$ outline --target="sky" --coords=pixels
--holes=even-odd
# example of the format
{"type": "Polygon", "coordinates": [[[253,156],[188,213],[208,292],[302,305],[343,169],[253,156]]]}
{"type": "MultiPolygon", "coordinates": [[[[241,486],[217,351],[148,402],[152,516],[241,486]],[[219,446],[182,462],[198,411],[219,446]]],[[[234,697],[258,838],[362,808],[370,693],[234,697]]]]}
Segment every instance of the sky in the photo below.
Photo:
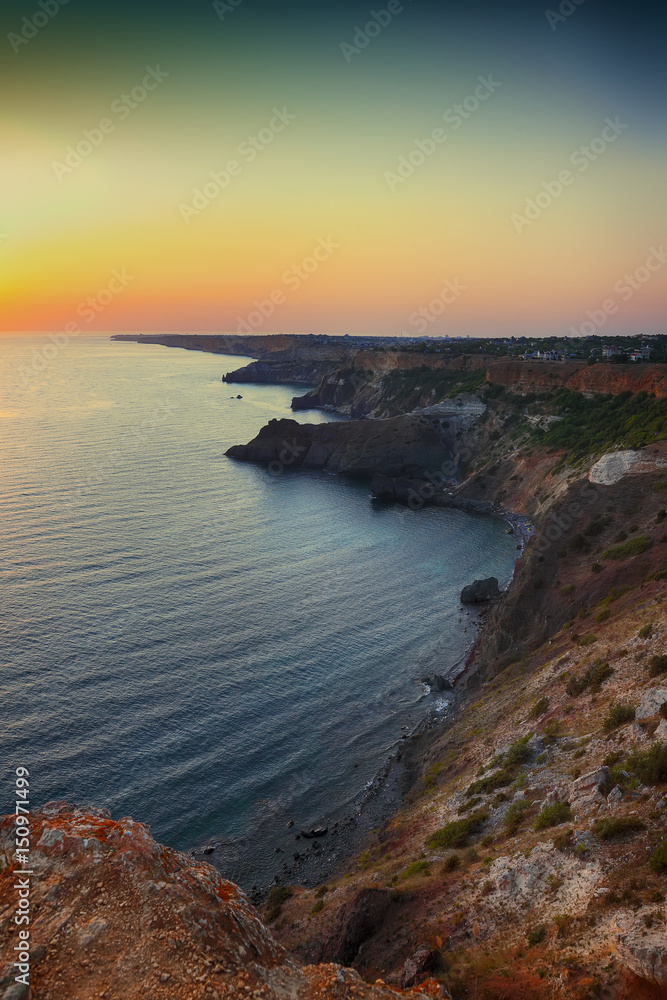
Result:
{"type": "Polygon", "coordinates": [[[84,4],[83,0],[5,0],[0,17],[3,151],[1,174],[0,261],[3,331],[217,331],[498,336],[664,333],[667,278],[667,166],[665,20],[663,6],[598,0],[490,3],[417,0],[315,4],[250,0],[84,4]]]}

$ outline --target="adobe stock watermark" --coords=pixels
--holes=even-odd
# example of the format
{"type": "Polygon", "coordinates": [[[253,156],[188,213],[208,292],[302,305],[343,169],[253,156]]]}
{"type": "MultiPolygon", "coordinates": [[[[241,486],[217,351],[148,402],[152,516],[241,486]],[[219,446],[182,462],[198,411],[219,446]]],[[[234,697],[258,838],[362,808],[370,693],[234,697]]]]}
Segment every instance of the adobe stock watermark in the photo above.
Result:
{"type": "MultiPolygon", "coordinates": [[[[564,193],[565,189],[573,184],[577,175],[567,168],[559,172],[556,179],[542,182],[542,189],[531,199],[526,199],[523,214],[513,212],[510,219],[517,233],[521,234],[526,228],[530,226],[564,193]]],[[[569,158],[569,162],[578,169],[578,173],[584,173],[630,125],[623,123],[617,115],[613,120],[609,118],[605,119],[605,127],[601,130],[601,134],[573,151],[569,158]]]]}
{"type": "Polygon", "coordinates": [[[224,21],[225,16],[235,11],[245,0],[217,0],[213,0],[212,6],[220,21],[224,21]]]}
{"type": "MultiPolygon", "coordinates": [[[[415,140],[414,146],[406,155],[399,157],[395,171],[385,171],[384,177],[392,193],[400,186],[406,183],[427,160],[436,153],[440,146],[446,142],[449,136],[448,132],[440,127],[436,127],[424,138],[415,140]]],[[[443,113],[442,120],[450,126],[452,132],[456,131],[502,86],[501,82],[493,79],[492,75],[478,77],[478,83],[474,90],[459,103],[452,106],[443,113]]]]}
{"type": "Polygon", "coordinates": [[[8,41],[15,53],[18,53],[23,45],[27,45],[57,14],[62,6],[67,4],[70,0],[39,0],[37,5],[39,9],[34,12],[30,17],[24,16],[21,23],[21,29],[19,33],[12,32],[8,33],[8,41]]]}
{"type": "Polygon", "coordinates": [[[389,0],[386,7],[379,10],[371,10],[369,20],[363,26],[355,25],[352,43],[340,42],[339,47],[346,62],[350,64],[355,55],[359,55],[367,48],[371,41],[381,33],[391,22],[395,16],[403,12],[405,8],[401,0],[389,0]]]}
{"type": "Polygon", "coordinates": [[[605,325],[610,317],[618,312],[621,303],[628,303],[634,296],[651,278],[658,271],[667,263],[667,252],[662,245],[658,248],[650,247],[648,255],[644,262],[631,273],[627,273],[613,284],[613,290],[618,298],[609,298],[603,301],[599,308],[585,311],[586,318],[579,327],[573,325],[569,327],[569,333],[577,337],[593,335],[605,325]]]}
{"type": "Polygon", "coordinates": [[[408,321],[410,325],[416,329],[418,333],[424,333],[428,328],[430,324],[434,322],[444,313],[448,306],[452,305],[469,286],[462,285],[457,277],[453,281],[448,279],[444,283],[438,296],[434,297],[429,303],[411,314],[408,321]]]}
{"type": "Polygon", "coordinates": [[[31,828],[29,772],[28,767],[20,766],[15,769],[15,792],[14,843],[15,849],[14,858],[15,866],[13,887],[16,893],[16,906],[13,921],[17,929],[17,942],[14,946],[15,960],[13,964],[15,972],[14,981],[25,987],[30,987],[30,927],[32,918],[30,897],[31,889],[31,880],[35,873],[30,866],[31,828]]]}
{"type": "Polygon", "coordinates": [[[146,66],[146,73],[139,84],[133,87],[129,93],[123,93],[111,103],[110,110],[117,120],[107,117],[101,118],[94,128],[82,130],[82,138],[66,147],[64,161],[52,160],[52,169],[60,182],[69,175],[103,143],[104,139],[115,131],[119,121],[123,121],[146,100],[148,94],[156,89],[171,74],[161,70],[159,64],[155,67],[146,66]]]}
{"type": "Polygon", "coordinates": [[[301,261],[284,271],[281,277],[281,286],[274,288],[266,299],[253,301],[254,308],[245,318],[237,316],[237,333],[251,333],[263,325],[266,319],[272,316],[276,308],[286,303],[288,297],[284,289],[292,293],[298,292],[302,285],[318,270],[322,263],[326,262],[340,246],[329,236],[325,239],[320,236],[312,252],[301,261]]]}
{"type": "Polygon", "coordinates": [[[586,0],[562,0],[557,12],[550,9],[545,10],[545,15],[552,31],[556,30],[558,24],[565,22],[586,0]]]}
{"type": "MultiPolygon", "coordinates": [[[[73,320],[65,324],[64,331],[47,335],[50,342],[43,349],[32,348],[32,364],[19,366],[18,373],[24,386],[35,376],[44,372],[48,365],[70,344],[70,339],[79,335],[82,331],[82,326],[73,320]]],[[[127,274],[126,267],[121,270],[114,269],[106,286],[79,302],[75,309],[75,314],[86,324],[92,323],[128,285],[131,281],[135,280],[135,276],[127,274]]]]}
{"type": "Polygon", "coordinates": [[[255,135],[249,135],[237,146],[237,153],[240,159],[230,159],[221,170],[209,172],[209,179],[202,186],[193,189],[191,203],[179,203],[179,212],[187,225],[203,211],[229,187],[233,178],[241,175],[244,169],[244,164],[251,164],[262,151],[272,144],[277,135],[284,131],[297,116],[288,112],[285,106],[281,109],[274,108],[272,117],[264,128],[260,129],[255,135]]]}

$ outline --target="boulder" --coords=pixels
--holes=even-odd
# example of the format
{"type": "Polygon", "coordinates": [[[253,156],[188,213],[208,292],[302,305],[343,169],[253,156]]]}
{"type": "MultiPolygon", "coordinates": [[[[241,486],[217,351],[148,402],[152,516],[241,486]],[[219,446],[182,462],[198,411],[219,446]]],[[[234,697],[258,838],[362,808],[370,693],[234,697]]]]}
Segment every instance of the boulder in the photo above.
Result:
{"type": "Polygon", "coordinates": [[[568,797],[572,811],[580,815],[587,812],[606,801],[606,795],[609,791],[608,787],[610,782],[609,769],[605,766],[589,773],[573,781],[569,786],[568,797]]]}
{"type": "Polygon", "coordinates": [[[437,950],[424,947],[415,952],[405,963],[401,974],[400,983],[401,988],[409,988],[416,985],[423,977],[437,969],[440,957],[437,950]]]}
{"type": "Polygon", "coordinates": [[[497,578],[492,577],[482,580],[476,580],[470,585],[464,587],[461,593],[461,603],[466,604],[482,603],[491,600],[500,596],[501,592],[499,587],[497,578]]]}
{"type": "Polygon", "coordinates": [[[667,702],[667,688],[653,688],[644,692],[639,706],[636,710],[635,719],[643,719],[652,717],[658,715],[662,704],[667,702]]]}

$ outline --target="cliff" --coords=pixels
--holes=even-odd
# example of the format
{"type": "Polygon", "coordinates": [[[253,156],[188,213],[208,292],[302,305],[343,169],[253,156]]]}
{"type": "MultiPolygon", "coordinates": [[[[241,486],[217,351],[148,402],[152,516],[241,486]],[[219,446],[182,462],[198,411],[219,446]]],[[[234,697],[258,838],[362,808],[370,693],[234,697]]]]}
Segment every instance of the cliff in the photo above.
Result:
{"type": "Polygon", "coordinates": [[[589,365],[583,362],[543,363],[507,359],[489,360],[482,354],[450,358],[444,354],[412,353],[386,350],[374,352],[358,351],[351,360],[336,370],[325,373],[319,384],[304,396],[293,398],[292,407],[296,410],[314,408],[334,410],[352,416],[390,416],[435,405],[460,394],[477,390],[486,383],[501,386],[517,394],[548,392],[564,388],[576,392],[618,395],[624,392],[644,392],[662,399],[667,395],[667,366],[658,364],[589,365]]]}
{"type": "Polygon", "coordinates": [[[289,419],[271,420],[250,443],[231,447],[226,453],[231,458],[263,464],[282,471],[286,468],[310,468],[368,477],[379,471],[390,476],[424,476],[426,470],[438,468],[452,456],[431,421],[419,415],[405,415],[384,420],[372,421],[354,421],[347,423],[301,424],[289,419]]]}
{"type": "Polygon", "coordinates": [[[13,919],[17,908],[20,873],[14,863],[14,816],[0,819],[0,990],[5,1000],[89,1000],[95,996],[115,1000],[185,1000],[248,997],[284,1000],[344,1000],[353,996],[370,1000],[398,1000],[398,996],[444,998],[447,994],[434,980],[406,993],[363,982],[355,971],[331,964],[300,967],[273,938],[241,891],[209,865],[155,843],[145,826],[128,818],[113,822],[106,811],[76,809],[64,803],[50,803],[31,817],[29,950],[30,954],[30,990],[16,981],[18,931],[13,919]]]}

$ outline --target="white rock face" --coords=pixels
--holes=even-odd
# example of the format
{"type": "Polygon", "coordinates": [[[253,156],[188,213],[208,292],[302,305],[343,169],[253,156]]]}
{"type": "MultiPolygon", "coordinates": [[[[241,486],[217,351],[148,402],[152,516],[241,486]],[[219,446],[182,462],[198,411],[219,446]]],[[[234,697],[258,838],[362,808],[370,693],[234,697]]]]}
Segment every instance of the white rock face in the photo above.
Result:
{"type": "Polygon", "coordinates": [[[573,915],[585,911],[602,878],[602,869],[598,862],[584,862],[579,858],[559,853],[552,843],[542,843],[535,846],[527,858],[523,855],[497,858],[489,868],[489,878],[494,884],[495,891],[487,897],[487,905],[493,909],[509,905],[518,906],[523,910],[538,905],[548,914],[568,912],[573,915]],[[554,875],[560,884],[552,891],[554,875]]]}
{"type": "Polygon", "coordinates": [[[613,485],[629,474],[639,474],[657,471],[667,468],[667,462],[663,459],[657,459],[644,451],[625,450],[606,454],[592,466],[589,475],[590,482],[601,485],[613,485]]]}
{"type": "Polygon", "coordinates": [[[663,986],[667,984],[667,949],[664,925],[654,926],[648,931],[641,918],[642,915],[627,912],[617,915],[616,922],[618,928],[617,943],[618,953],[624,965],[640,977],[663,986]]]}
{"type": "Polygon", "coordinates": [[[636,719],[645,719],[656,715],[659,713],[661,705],[667,701],[667,688],[654,688],[648,690],[643,694],[641,702],[635,713],[636,719]]]}

